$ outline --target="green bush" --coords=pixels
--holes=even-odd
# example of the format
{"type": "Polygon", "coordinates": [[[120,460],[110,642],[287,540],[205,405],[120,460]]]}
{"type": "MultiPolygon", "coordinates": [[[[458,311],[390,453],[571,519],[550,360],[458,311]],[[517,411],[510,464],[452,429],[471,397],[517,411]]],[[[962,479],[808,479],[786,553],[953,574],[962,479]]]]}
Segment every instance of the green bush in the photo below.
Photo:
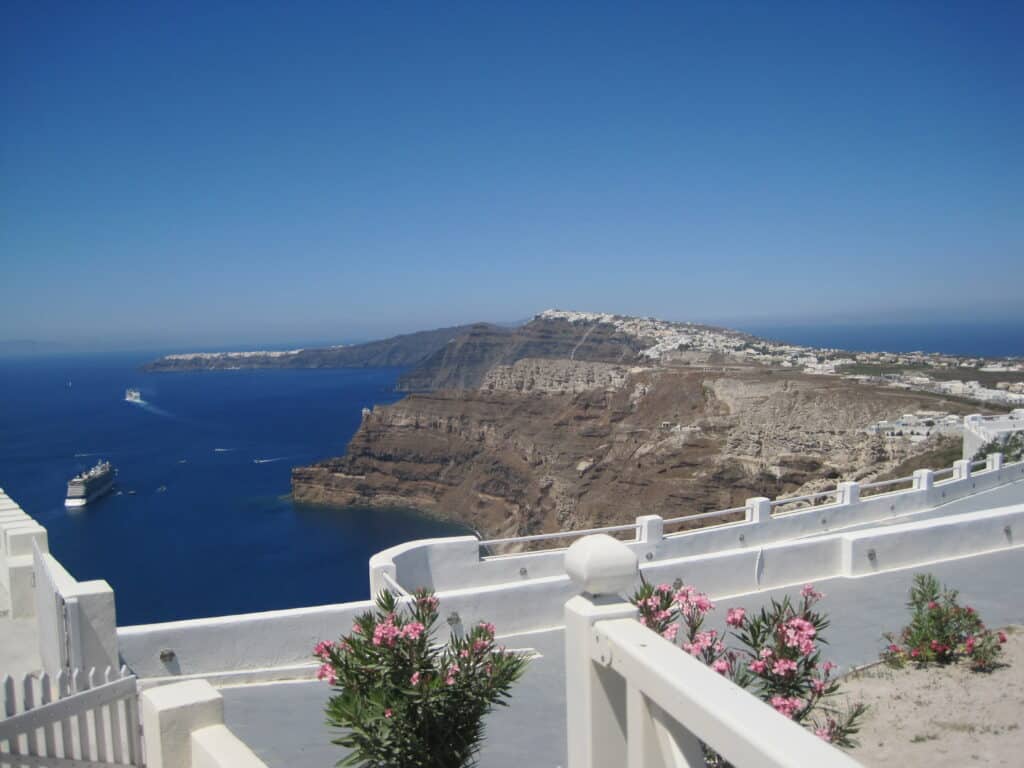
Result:
{"type": "Polygon", "coordinates": [[[882,658],[893,666],[902,666],[909,662],[924,665],[929,663],[948,664],[963,658],[969,659],[973,670],[990,671],[996,667],[1006,638],[1005,633],[988,630],[975,610],[970,606],[959,606],[958,592],[941,585],[932,574],[916,574],[909,595],[908,608],[912,610],[911,622],[896,636],[892,632],[884,635],[890,644],[882,651],[882,658]]]}
{"type": "Polygon", "coordinates": [[[1010,434],[1004,441],[994,440],[982,446],[973,456],[972,461],[984,460],[988,454],[998,452],[1004,454],[1004,460],[1008,462],[1020,461],[1024,456],[1024,431],[1018,431],[1010,434]]]}
{"type": "Polygon", "coordinates": [[[320,642],[313,653],[323,663],[318,676],[331,684],[335,692],[326,706],[328,724],[348,731],[332,742],[352,751],[339,765],[359,765],[371,768],[462,768],[473,764],[484,735],[484,717],[496,704],[505,705],[513,684],[524,672],[528,660],[494,645],[495,626],[483,621],[463,636],[452,635],[445,646],[432,642],[440,604],[430,591],[418,590],[409,605],[403,606],[387,591],[377,597],[375,609],[358,617],[350,633],[336,642],[320,642]]]}

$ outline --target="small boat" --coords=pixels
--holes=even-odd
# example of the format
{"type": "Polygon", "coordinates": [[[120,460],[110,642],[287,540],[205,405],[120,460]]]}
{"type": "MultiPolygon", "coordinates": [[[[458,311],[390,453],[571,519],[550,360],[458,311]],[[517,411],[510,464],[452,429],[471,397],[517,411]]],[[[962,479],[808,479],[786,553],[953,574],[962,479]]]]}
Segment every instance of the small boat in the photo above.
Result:
{"type": "Polygon", "coordinates": [[[140,391],[132,388],[128,388],[125,393],[125,401],[135,403],[142,403],[143,401],[140,391]]]}

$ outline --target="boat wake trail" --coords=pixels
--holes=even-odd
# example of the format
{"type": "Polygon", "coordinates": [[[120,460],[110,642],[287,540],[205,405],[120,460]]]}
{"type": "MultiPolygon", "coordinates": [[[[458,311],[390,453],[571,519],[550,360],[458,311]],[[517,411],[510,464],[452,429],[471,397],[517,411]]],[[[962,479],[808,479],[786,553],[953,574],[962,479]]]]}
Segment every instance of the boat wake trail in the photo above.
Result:
{"type": "Polygon", "coordinates": [[[140,401],[131,403],[146,411],[166,418],[177,419],[175,415],[165,410],[145,401],[140,401]]]}
{"type": "Polygon", "coordinates": [[[259,464],[270,463],[280,461],[289,458],[288,456],[280,456],[282,457],[265,458],[261,458],[253,459],[253,463],[259,464]]]}
{"type": "Polygon", "coordinates": [[[214,452],[220,453],[231,452],[235,450],[234,448],[222,448],[218,447],[213,449],[214,452]]]}

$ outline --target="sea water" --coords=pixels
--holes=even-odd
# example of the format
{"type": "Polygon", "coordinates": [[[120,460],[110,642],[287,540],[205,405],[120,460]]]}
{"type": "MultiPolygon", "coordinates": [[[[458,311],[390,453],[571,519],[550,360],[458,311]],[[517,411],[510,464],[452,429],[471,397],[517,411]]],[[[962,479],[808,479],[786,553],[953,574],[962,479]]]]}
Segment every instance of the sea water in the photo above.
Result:
{"type": "Polygon", "coordinates": [[[48,531],[51,551],[77,580],[106,579],[115,590],[118,623],[122,625],[334,603],[368,598],[368,557],[384,548],[413,539],[466,533],[462,528],[399,509],[329,508],[294,504],[289,496],[291,467],[342,454],[360,422],[362,408],[395,401],[398,369],[220,371],[143,374],[138,367],[153,355],[112,355],[0,361],[0,486],[48,531]],[[102,459],[110,460],[118,471],[116,491],[80,509],[64,509],[67,480],[102,459]],[[126,403],[123,393],[128,386],[140,390],[144,404],[126,403]]]}

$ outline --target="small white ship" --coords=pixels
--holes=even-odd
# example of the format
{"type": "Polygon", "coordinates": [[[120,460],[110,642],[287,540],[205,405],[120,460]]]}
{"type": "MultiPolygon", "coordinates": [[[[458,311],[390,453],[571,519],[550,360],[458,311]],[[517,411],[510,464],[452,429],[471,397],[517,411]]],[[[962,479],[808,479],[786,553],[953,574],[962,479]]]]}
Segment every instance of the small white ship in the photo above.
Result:
{"type": "Polygon", "coordinates": [[[125,399],[127,402],[138,403],[142,403],[143,401],[140,391],[136,389],[128,388],[125,393],[125,399]]]}
{"type": "Polygon", "coordinates": [[[110,491],[114,487],[115,471],[109,461],[99,461],[96,466],[89,470],[81,473],[70,480],[67,487],[66,507],[81,507],[110,491]]]}

